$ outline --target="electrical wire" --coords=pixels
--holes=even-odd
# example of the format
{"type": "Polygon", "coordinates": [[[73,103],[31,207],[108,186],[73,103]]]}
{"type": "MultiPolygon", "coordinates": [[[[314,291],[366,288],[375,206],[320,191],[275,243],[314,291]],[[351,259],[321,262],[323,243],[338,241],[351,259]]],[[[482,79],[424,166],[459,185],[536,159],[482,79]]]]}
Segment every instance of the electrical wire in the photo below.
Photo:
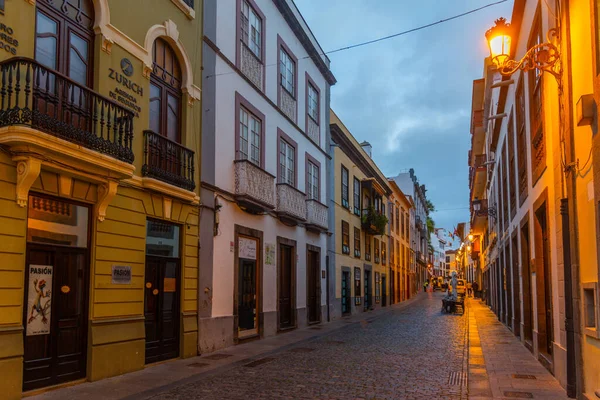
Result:
{"type": "MultiPolygon", "coordinates": [[[[319,53],[319,56],[327,55],[365,46],[387,40],[425,29],[451,21],[480,11],[484,9],[498,5],[506,2],[509,0],[499,0],[468,11],[462,13],[411,29],[375,39],[335,49],[321,53],[319,53]]],[[[206,78],[216,77],[226,75],[237,73],[236,71],[231,71],[217,74],[207,75],[206,78]]],[[[265,65],[265,68],[278,65],[278,63],[265,65]]],[[[311,56],[306,56],[299,59],[302,60],[311,58],[311,56]]]]}

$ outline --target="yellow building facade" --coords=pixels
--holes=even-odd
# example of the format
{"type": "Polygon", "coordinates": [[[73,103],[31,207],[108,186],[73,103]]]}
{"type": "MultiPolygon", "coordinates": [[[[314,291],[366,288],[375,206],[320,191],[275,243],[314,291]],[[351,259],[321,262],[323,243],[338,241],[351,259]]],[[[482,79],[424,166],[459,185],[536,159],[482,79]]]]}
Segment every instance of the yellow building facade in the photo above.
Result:
{"type": "Polygon", "coordinates": [[[411,289],[412,284],[410,280],[414,280],[414,275],[411,271],[411,260],[410,211],[414,204],[404,194],[393,179],[388,179],[388,183],[392,192],[389,197],[389,234],[390,276],[392,276],[391,284],[393,302],[397,303],[408,299],[412,296],[411,289]]]}
{"type": "Polygon", "coordinates": [[[390,266],[389,261],[388,206],[391,190],[384,176],[370,157],[370,145],[366,142],[359,144],[335,113],[331,111],[330,120],[331,136],[334,143],[332,158],[332,180],[334,187],[331,192],[334,221],[335,225],[329,229],[334,231],[329,249],[330,261],[335,267],[335,300],[332,308],[334,318],[390,305],[390,266]]]}
{"type": "Polygon", "coordinates": [[[0,18],[4,32],[0,57],[0,289],[0,369],[2,398],[20,398],[23,392],[84,380],[93,381],[143,368],[146,363],[197,355],[197,298],[199,199],[198,195],[201,112],[201,74],[202,0],[103,0],[31,1],[7,0],[0,18]]]}

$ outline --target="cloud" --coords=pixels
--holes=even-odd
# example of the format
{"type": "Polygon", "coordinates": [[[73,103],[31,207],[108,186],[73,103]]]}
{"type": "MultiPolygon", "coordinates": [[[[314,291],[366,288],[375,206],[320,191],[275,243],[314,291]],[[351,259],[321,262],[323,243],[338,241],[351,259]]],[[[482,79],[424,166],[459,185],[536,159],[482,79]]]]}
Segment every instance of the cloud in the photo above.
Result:
{"type": "MultiPolygon", "coordinates": [[[[428,189],[427,195],[439,209],[458,208],[468,205],[468,179],[467,154],[470,144],[469,124],[470,118],[472,81],[481,77],[487,49],[483,34],[499,16],[511,17],[512,3],[508,2],[500,6],[492,7],[476,14],[430,28],[374,44],[336,53],[330,55],[332,70],[339,82],[331,90],[331,106],[358,140],[368,140],[373,146],[373,157],[384,174],[390,176],[409,168],[414,168],[419,179],[428,189]]],[[[325,51],[377,38],[430,23],[487,4],[490,0],[421,0],[417,2],[390,0],[296,0],[297,5],[325,51]]],[[[468,209],[435,213],[436,226],[449,229],[459,222],[468,220],[468,209]]]]}

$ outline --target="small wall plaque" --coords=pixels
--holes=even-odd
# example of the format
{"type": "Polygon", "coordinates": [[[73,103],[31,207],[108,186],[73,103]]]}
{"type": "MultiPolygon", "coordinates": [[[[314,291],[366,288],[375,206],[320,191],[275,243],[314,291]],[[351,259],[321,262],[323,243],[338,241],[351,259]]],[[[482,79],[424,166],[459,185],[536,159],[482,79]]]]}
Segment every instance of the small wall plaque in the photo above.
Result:
{"type": "Polygon", "coordinates": [[[127,266],[113,265],[112,268],[112,284],[131,284],[132,276],[131,266],[127,266]]]}

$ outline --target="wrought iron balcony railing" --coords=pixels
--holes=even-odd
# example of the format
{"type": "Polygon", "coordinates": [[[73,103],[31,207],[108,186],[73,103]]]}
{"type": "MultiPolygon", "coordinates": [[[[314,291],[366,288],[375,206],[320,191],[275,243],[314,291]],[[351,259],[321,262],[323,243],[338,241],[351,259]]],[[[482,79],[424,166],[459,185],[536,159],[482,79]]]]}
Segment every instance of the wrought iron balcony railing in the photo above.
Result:
{"type": "Polygon", "coordinates": [[[314,199],[306,199],[306,227],[310,229],[314,228],[315,230],[326,231],[328,230],[328,207],[314,199]]]}
{"type": "Polygon", "coordinates": [[[291,221],[289,222],[296,222],[305,221],[307,216],[307,207],[305,194],[294,187],[286,183],[277,183],[277,204],[276,211],[280,218],[284,218],[291,221]]]}
{"type": "Polygon", "coordinates": [[[142,175],[154,178],[190,191],[195,190],[194,173],[194,151],[191,150],[163,136],[147,129],[144,133],[144,164],[142,168],[142,175]]]}
{"type": "Polygon", "coordinates": [[[248,211],[253,212],[263,212],[275,209],[275,177],[251,162],[247,160],[235,160],[235,196],[239,206],[248,211]]]}
{"type": "Polygon", "coordinates": [[[125,162],[132,163],[135,158],[132,149],[133,133],[133,112],[63,75],[42,65],[35,60],[21,57],[15,57],[10,59],[0,62],[0,126],[24,125],[110,156],[125,162]]]}

